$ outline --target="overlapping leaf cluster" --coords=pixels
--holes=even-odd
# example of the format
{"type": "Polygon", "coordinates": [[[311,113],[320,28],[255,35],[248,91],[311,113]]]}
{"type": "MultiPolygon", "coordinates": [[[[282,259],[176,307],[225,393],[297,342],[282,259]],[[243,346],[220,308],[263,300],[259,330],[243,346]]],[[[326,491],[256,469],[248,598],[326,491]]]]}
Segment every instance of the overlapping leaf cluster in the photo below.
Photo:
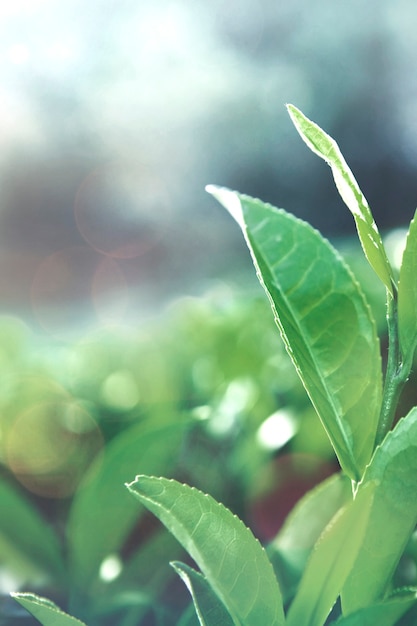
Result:
{"type": "MultiPolygon", "coordinates": [[[[333,139],[291,105],[287,108],[298,131],[309,147],[330,165],[338,190],[353,215],[365,256],[386,288],[389,338],[390,342],[387,369],[383,377],[379,341],[371,311],[354,276],[334,248],[308,224],[261,201],[228,190],[210,186],[208,190],[227,208],[241,227],[261,283],[268,295],[281,337],[338,457],[342,471],[299,502],[267,553],[240,520],[212,498],[188,486],[162,478],[139,476],[127,486],[130,492],[168,527],[194,560],[200,571],[178,561],[171,564],[190,590],[196,614],[185,614],[181,625],[290,626],[322,626],[329,619],[340,626],[413,624],[412,610],[417,601],[417,589],[396,588],[394,574],[417,522],[417,409],[413,409],[392,428],[398,397],[410,373],[417,340],[417,221],[411,222],[398,283],[390,266],[381,237],[364,196],[333,139]]],[[[38,598],[18,596],[18,600],[33,612],[44,625],[71,626],[72,620],[38,598]],[[49,612],[54,612],[54,622],[50,621],[49,612]]],[[[74,553],[83,560],[83,542],[74,553]]],[[[93,482],[91,495],[101,486],[93,482]]],[[[105,496],[101,502],[101,511],[106,509],[105,496]]]]}

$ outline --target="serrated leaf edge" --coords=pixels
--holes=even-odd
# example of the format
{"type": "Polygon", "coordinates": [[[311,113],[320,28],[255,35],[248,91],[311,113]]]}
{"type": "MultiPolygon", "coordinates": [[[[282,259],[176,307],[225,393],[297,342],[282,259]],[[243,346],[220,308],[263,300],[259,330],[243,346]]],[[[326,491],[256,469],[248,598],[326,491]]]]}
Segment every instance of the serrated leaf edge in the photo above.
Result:
{"type": "MultiPolygon", "coordinates": [[[[20,598],[28,600],[32,603],[38,607],[48,609],[58,614],[75,621],[82,626],[86,626],[86,624],[74,616],[67,613],[61,609],[52,601],[48,599],[29,592],[10,592],[10,596],[14,598],[18,603],[20,598]]],[[[26,609],[29,613],[31,611],[22,605],[21,606],[26,609]]]]}
{"type": "MultiPolygon", "coordinates": [[[[315,235],[319,236],[328,249],[332,252],[348,274],[368,315],[369,320],[373,330],[373,342],[377,347],[377,353],[380,373],[379,377],[380,401],[376,411],[375,432],[376,436],[377,420],[382,400],[382,362],[380,350],[380,342],[376,327],[376,323],[370,306],[356,277],[344,258],[328,239],[321,234],[319,230],[306,221],[286,211],[260,199],[252,197],[224,187],[212,185],[208,185],[205,189],[223,204],[218,196],[226,194],[232,206],[223,205],[237,222],[241,228],[250,252],[257,276],[260,283],[267,295],[285,347],[304,386],[302,371],[299,366],[280,320],[273,298],[264,280],[258,263],[254,253],[252,241],[249,235],[244,217],[244,213],[240,200],[254,202],[270,210],[290,217],[296,222],[308,227],[315,235]],[[233,201],[233,197],[239,200],[239,214],[237,204],[233,201]]],[[[332,444],[338,458],[343,468],[349,476],[358,481],[365,467],[372,457],[373,449],[369,451],[369,457],[361,468],[357,468],[352,447],[346,435],[341,416],[333,403],[333,394],[328,391],[320,369],[318,368],[309,346],[305,344],[323,386],[326,390],[328,400],[345,443],[346,449],[350,456],[351,467],[347,469],[346,464],[342,462],[336,448],[333,444],[333,438],[313,401],[307,388],[305,388],[312,403],[332,444]]],[[[292,309],[284,295],[286,305],[292,314],[292,309]]],[[[268,264],[268,269],[271,276],[273,275],[268,264]]],[[[295,321],[297,316],[292,315],[295,321]]]]}
{"type": "MultiPolygon", "coordinates": [[[[217,501],[209,494],[205,493],[193,486],[191,486],[183,482],[182,483],[173,479],[169,479],[162,477],[142,475],[139,473],[131,483],[125,483],[125,485],[132,494],[138,496],[138,494],[133,487],[139,483],[141,478],[146,478],[159,480],[163,480],[171,484],[175,484],[180,485],[189,489],[194,493],[197,493],[212,501],[218,507],[219,507],[234,518],[245,532],[258,546],[265,557],[265,566],[269,567],[271,576],[276,582],[278,593],[279,591],[279,587],[273,567],[269,559],[265,549],[257,538],[253,534],[251,530],[244,524],[242,520],[222,503],[217,501]]],[[[218,596],[222,599],[222,590],[213,585],[213,589],[218,596]]],[[[238,624],[241,622],[237,621],[236,616],[231,614],[232,619],[238,624]]],[[[151,501],[151,498],[145,496],[141,496],[142,499],[151,501]]],[[[188,532],[182,524],[180,524],[181,527],[188,532]]],[[[205,578],[207,578],[204,574],[200,572],[205,578]]],[[[196,552],[200,553],[200,549],[196,552]]],[[[163,508],[159,505],[156,506],[163,508]]],[[[195,545],[194,541],[191,542],[195,545]]]]}

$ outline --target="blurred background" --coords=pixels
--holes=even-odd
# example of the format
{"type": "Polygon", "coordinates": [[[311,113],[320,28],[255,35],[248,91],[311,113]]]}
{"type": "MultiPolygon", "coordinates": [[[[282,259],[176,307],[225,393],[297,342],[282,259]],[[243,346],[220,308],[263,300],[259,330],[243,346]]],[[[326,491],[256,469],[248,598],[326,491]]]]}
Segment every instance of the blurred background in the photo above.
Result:
{"type": "Polygon", "coordinates": [[[415,59],[417,54],[416,11],[413,0],[336,3],[324,0],[312,6],[305,0],[290,2],[173,0],[135,1],[93,0],[87,4],[76,0],[17,0],[0,7],[0,168],[1,194],[0,231],[0,306],[5,311],[17,313],[46,332],[59,333],[98,321],[136,320],[176,294],[199,294],[212,278],[231,277],[250,266],[241,236],[230,219],[203,190],[207,183],[225,185],[266,200],[312,222],[330,237],[353,232],[353,221],[339,199],[326,166],[306,150],[288,118],[284,104],[292,101],[336,138],[368,198],[381,230],[408,223],[413,213],[417,196],[416,167],[417,144],[415,59]]]}
{"type": "MultiPolygon", "coordinates": [[[[253,0],[152,0],[18,0],[0,4],[0,503],[0,625],[23,618],[6,594],[19,588],[47,594],[90,625],[171,624],[189,600],[172,588],[166,563],[179,555],[160,530],[125,498],[123,484],[140,472],[174,476],[212,494],[245,520],[264,543],[273,538],[294,503],[309,488],[338,469],[333,453],[283,348],[238,226],[203,188],[209,183],[227,186],[277,205],[312,223],[337,244],[356,273],[369,299],[385,349],[384,297],[358,248],[352,217],[339,198],[329,168],[306,148],[291,123],[284,104],[291,101],[336,138],[369,202],[395,263],[417,200],[417,9],[414,0],[291,1],[253,0]]],[[[400,410],[402,415],[417,399],[409,391],[400,410]]]]}

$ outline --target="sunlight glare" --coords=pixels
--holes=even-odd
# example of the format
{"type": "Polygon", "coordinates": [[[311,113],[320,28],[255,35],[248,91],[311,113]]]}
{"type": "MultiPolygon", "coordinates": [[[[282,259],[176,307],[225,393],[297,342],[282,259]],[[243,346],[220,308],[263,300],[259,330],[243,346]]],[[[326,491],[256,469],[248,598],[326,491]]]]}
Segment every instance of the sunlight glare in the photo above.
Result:
{"type": "Polygon", "coordinates": [[[16,65],[23,65],[28,62],[30,56],[30,52],[28,48],[24,44],[15,44],[10,47],[7,52],[7,56],[10,62],[16,65]]]}
{"type": "Polygon", "coordinates": [[[281,409],[271,415],[262,423],[257,432],[257,438],[258,442],[262,448],[270,450],[277,450],[281,448],[293,437],[297,430],[297,426],[296,421],[292,412],[286,409],[281,409]]]}
{"type": "Polygon", "coordinates": [[[111,555],[105,558],[100,567],[99,575],[101,580],[105,582],[111,582],[117,578],[120,574],[123,568],[122,563],[120,559],[117,555],[111,555]]]}
{"type": "Polygon", "coordinates": [[[388,233],[384,238],[384,244],[387,251],[387,254],[391,262],[395,269],[399,270],[401,266],[403,254],[405,248],[407,235],[407,228],[397,228],[388,233]]]}

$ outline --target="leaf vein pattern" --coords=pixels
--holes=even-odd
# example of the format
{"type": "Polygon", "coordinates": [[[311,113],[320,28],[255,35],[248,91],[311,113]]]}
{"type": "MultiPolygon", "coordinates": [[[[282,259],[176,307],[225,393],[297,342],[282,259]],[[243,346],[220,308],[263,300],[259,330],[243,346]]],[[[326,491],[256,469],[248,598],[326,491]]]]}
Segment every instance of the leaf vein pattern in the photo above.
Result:
{"type": "Polygon", "coordinates": [[[276,261],[271,264],[271,269],[275,271],[277,269],[281,266],[288,262],[292,255],[297,254],[297,247],[295,243],[294,243],[292,247],[286,252],[276,261]]]}
{"type": "Polygon", "coordinates": [[[299,291],[303,285],[309,281],[311,274],[315,272],[314,261],[307,269],[300,277],[298,281],[288,289],[286,291],[287,297],[294,296],[298,289],[299,291]]]}
{"type": "Polygon", "coordinates": [[[264,228],[268,228],[271,218],[267,217],[264,218],[264,219],[259,222],[252,228],[252,232],[253,234],[257,234],[263,230],[264,228]]]}
{"type": "Polygon", "coordinates": [[[314,302],[308,305],[303,311],[299,310],[299,316],[300,322],[304,321],[308,317],[317,310],[320,306],[328,300],[331,293],[330,288],[329,291],[324,294],[321,299],[314,302]]]}

